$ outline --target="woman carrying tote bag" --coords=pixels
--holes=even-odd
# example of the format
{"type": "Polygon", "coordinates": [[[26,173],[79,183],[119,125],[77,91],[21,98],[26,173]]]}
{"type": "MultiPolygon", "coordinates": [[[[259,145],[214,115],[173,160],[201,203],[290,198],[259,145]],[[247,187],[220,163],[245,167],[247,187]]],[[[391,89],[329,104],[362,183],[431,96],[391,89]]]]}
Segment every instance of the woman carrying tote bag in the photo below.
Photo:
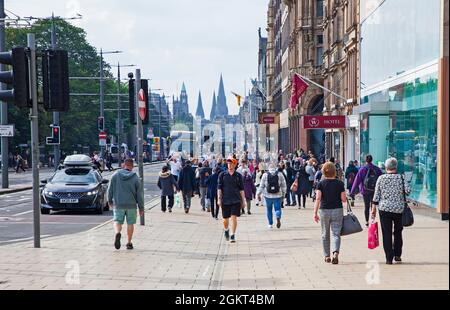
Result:
{"type": "Polygon", "coordinates": [[[389,158],[385,164],[387,174],[380,176],[377,181],[373,201],[372,218],[375,219],[377,214],[377,209],[379,210],[381,227],[383,238],[383,245],[386,257],[386,264],[392,265],[394,260],[398,263],[402,262],[402,255],[403,241],[402,232],[404,227],[402,220],[405,207],[405,199],[404,194],[409,195],[411,191],[410,185],[403,180],[403,176],[397,173],[398,161],[394,158],[389,158]]]}
{"type": "Polygon", "coordinates": [[[336,168],[334,164],[330,162],[328,162],[323,165],[322,170],[324,178],[317,186],[316,193],[316,197],[314,213],[314,221],[317,223],[321,222],[322,230],[322,234],[323,250],[326,263],[339,264],[339,257],[341,241],[341,234],[344,214],[343,209],[343,204],[347,202],[345,187],[344,183],[341,181],[336,179],[336,168]],[[333,252],[333,257],[331,257],[331,251],[333,252]],[[330,242],[331,244],[331,250],[330,252],[330,242]],[[320,217],[319,214],[319,208],[320,210],[320,217]]]}

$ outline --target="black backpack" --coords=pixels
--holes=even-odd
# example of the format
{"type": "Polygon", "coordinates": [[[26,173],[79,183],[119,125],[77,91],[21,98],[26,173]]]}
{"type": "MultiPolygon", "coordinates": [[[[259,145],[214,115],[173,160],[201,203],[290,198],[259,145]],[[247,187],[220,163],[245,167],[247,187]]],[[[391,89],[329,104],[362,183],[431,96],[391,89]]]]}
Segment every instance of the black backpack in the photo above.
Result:
{"type": "Polygon", "coordinates": [[[277,172],[274,174],[268,173],[268,190],[267,188],[268,193],[272,194],[276,194],[280,192],[279,179],[278,172],[277,172]]]}
{"type": "Polygon", "coordinates": [[[366,191],[373,192],[375,191],[376,184],[377,182],[378,176],[374,168],[369,168],[366,174],[364,181],[364,188],[366,191]]]}

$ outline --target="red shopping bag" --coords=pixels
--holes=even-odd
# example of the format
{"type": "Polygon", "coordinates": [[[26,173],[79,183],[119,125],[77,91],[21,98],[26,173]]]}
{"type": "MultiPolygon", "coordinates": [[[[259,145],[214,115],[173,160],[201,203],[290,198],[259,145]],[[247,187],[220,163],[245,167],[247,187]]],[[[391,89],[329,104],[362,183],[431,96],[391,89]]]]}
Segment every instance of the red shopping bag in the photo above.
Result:
{"type": "Polygon", "coordinates": [[[372,250],[377,248],[378,246],[379,248],[379,236],[378,223],[372,223],[369,228],[368,233],[368,248],[372,250]]]}

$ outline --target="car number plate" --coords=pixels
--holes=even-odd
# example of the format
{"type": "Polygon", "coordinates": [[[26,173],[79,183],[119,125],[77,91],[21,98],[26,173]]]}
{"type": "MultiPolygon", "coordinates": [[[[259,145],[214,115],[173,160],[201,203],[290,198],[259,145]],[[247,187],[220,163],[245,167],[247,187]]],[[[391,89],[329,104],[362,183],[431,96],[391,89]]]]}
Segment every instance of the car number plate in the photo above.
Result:
{"type": "Polygon", "coordinates": [[[77,199],[60,199],[60,203],[64,203],[73,204],[77,203],[80,201],[77,199]]]}

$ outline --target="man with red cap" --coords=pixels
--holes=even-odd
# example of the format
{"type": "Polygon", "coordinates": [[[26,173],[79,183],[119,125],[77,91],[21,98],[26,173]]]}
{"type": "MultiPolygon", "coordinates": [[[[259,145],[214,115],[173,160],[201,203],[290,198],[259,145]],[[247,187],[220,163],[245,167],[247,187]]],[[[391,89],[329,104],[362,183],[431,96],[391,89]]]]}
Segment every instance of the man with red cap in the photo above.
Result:
{"type": "Polygon", "coordinates": [[[241,214],[241,209],[245,207],[246,200],[245,197],[242,175],[237,172],[236,168],[238,161],[231,156],[227,158],[228,171],[220,173],[218,181],[218,205],[222,210],[222,214],[224,221],[225,238],[232,243],[236,242],[237,219],[241,214]],[[231,217],[231,235],[230,237],[229,222],[231,217]]]}

